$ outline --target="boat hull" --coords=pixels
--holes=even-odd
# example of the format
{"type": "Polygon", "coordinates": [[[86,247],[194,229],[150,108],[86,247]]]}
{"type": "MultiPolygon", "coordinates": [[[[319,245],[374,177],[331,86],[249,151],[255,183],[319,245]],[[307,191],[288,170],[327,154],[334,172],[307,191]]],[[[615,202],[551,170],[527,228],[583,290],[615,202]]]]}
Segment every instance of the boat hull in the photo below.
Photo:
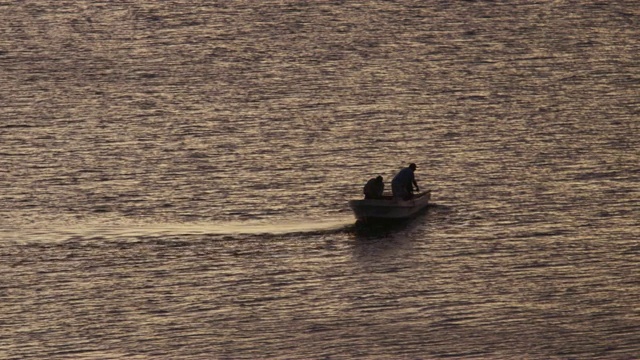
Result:
{"type": "Polygon", "coordinates": [[[356,219],[363,221],[367,221],[375,219],[384,219],[389,220],[410,218],[428,206],[430,198],[430,191],[417,194],[410,200],[403,200],[397,199],[387,196],[382,199],[373,199],[353,200],[349,201],[349,205],[353,211],[356,219]]]}

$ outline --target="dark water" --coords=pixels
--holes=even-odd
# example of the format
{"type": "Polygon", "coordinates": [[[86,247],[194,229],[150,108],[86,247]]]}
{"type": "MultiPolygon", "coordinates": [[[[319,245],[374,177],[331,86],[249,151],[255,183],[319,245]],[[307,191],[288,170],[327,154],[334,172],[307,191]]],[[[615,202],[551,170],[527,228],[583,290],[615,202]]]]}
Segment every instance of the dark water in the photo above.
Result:
{"type": "Polygon", "coordinates": [[[259,359],[412,359],[443,358],[640,359],[640,3],[633,1],[588,2],[568,1],[129,1],[0,1],[0,359],[259,359]],[[359,197],[365,180],[380,173],[387,181],[408,162],[417,162],[420,187],[432,190],[433,207],[415,219],[389,228],[357,229],[346,201],[359,197]]]}

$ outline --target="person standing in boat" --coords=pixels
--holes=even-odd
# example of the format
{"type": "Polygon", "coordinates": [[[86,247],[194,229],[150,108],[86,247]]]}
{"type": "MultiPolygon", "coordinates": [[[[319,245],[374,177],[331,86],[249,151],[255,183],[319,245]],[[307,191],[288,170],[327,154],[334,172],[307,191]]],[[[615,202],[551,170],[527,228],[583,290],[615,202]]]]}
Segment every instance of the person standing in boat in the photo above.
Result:
{"type": "Polygon", "coordinates": [[[369,180],[364,187],[363,193],[364,193],[366,199],[381,199],[383,194],[384,188],[383,176],[378,176],[369,180]]]}
{"type": "Polygon", "coordinates": [[[415,186],[415,191],[419,193],[419,188],[417,182],[416,182],[414,173],[417,167],[415,163],[411,163],[407,168],[403,168],[392,180],[392,190],[394,198],[400,198],[404,200],[412,199],[413,195],[413,186],[415,186]]]}

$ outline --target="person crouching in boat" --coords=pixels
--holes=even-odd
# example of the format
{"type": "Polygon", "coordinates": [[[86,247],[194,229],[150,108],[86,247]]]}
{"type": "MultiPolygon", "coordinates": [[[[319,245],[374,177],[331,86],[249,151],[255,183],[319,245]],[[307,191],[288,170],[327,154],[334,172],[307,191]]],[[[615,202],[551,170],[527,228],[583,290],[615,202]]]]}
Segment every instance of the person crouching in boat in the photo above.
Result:
{"type": "Polygon", "coordinates": [[[364,187],[363,193],[364,193],[366,199],[381,199],[384,189],[384,184],[382,176],[378,176],[369,180],[364,187]]]}
{"type": "Polygon", "coordinates": [[[419,188],[417,182],[416,182],[414,173],[417,167],[415,163],[411,163],[407,168],[403,168],[392,180],[392,190],[394,198],[399,198],[405,200],[410,200],[413,196],[413,186],[415,186],[415,191],[419,193],[419,188]]]}

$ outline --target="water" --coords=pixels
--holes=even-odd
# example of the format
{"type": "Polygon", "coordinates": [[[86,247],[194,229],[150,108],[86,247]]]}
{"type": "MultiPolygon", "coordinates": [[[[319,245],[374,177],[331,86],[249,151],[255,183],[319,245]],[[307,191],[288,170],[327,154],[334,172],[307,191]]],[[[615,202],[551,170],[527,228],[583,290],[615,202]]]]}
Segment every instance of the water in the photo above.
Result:
{"type": "Polygon", "coordinates": [[[356,1],[129,1],[125,2],[65,1],[0,2],[0,334],[1,359],[313,358],[570,358],[625,359],[640,358],[640,239],[639,6],[635,1],[600,2],[356,1]],[[433,205],[417,219],[390,227],[360,230],[347,206],[370,177],[382,174],[388,186],[393,175],[410,162],[417,162],[420,188],[432,190],[433,205]]]}

